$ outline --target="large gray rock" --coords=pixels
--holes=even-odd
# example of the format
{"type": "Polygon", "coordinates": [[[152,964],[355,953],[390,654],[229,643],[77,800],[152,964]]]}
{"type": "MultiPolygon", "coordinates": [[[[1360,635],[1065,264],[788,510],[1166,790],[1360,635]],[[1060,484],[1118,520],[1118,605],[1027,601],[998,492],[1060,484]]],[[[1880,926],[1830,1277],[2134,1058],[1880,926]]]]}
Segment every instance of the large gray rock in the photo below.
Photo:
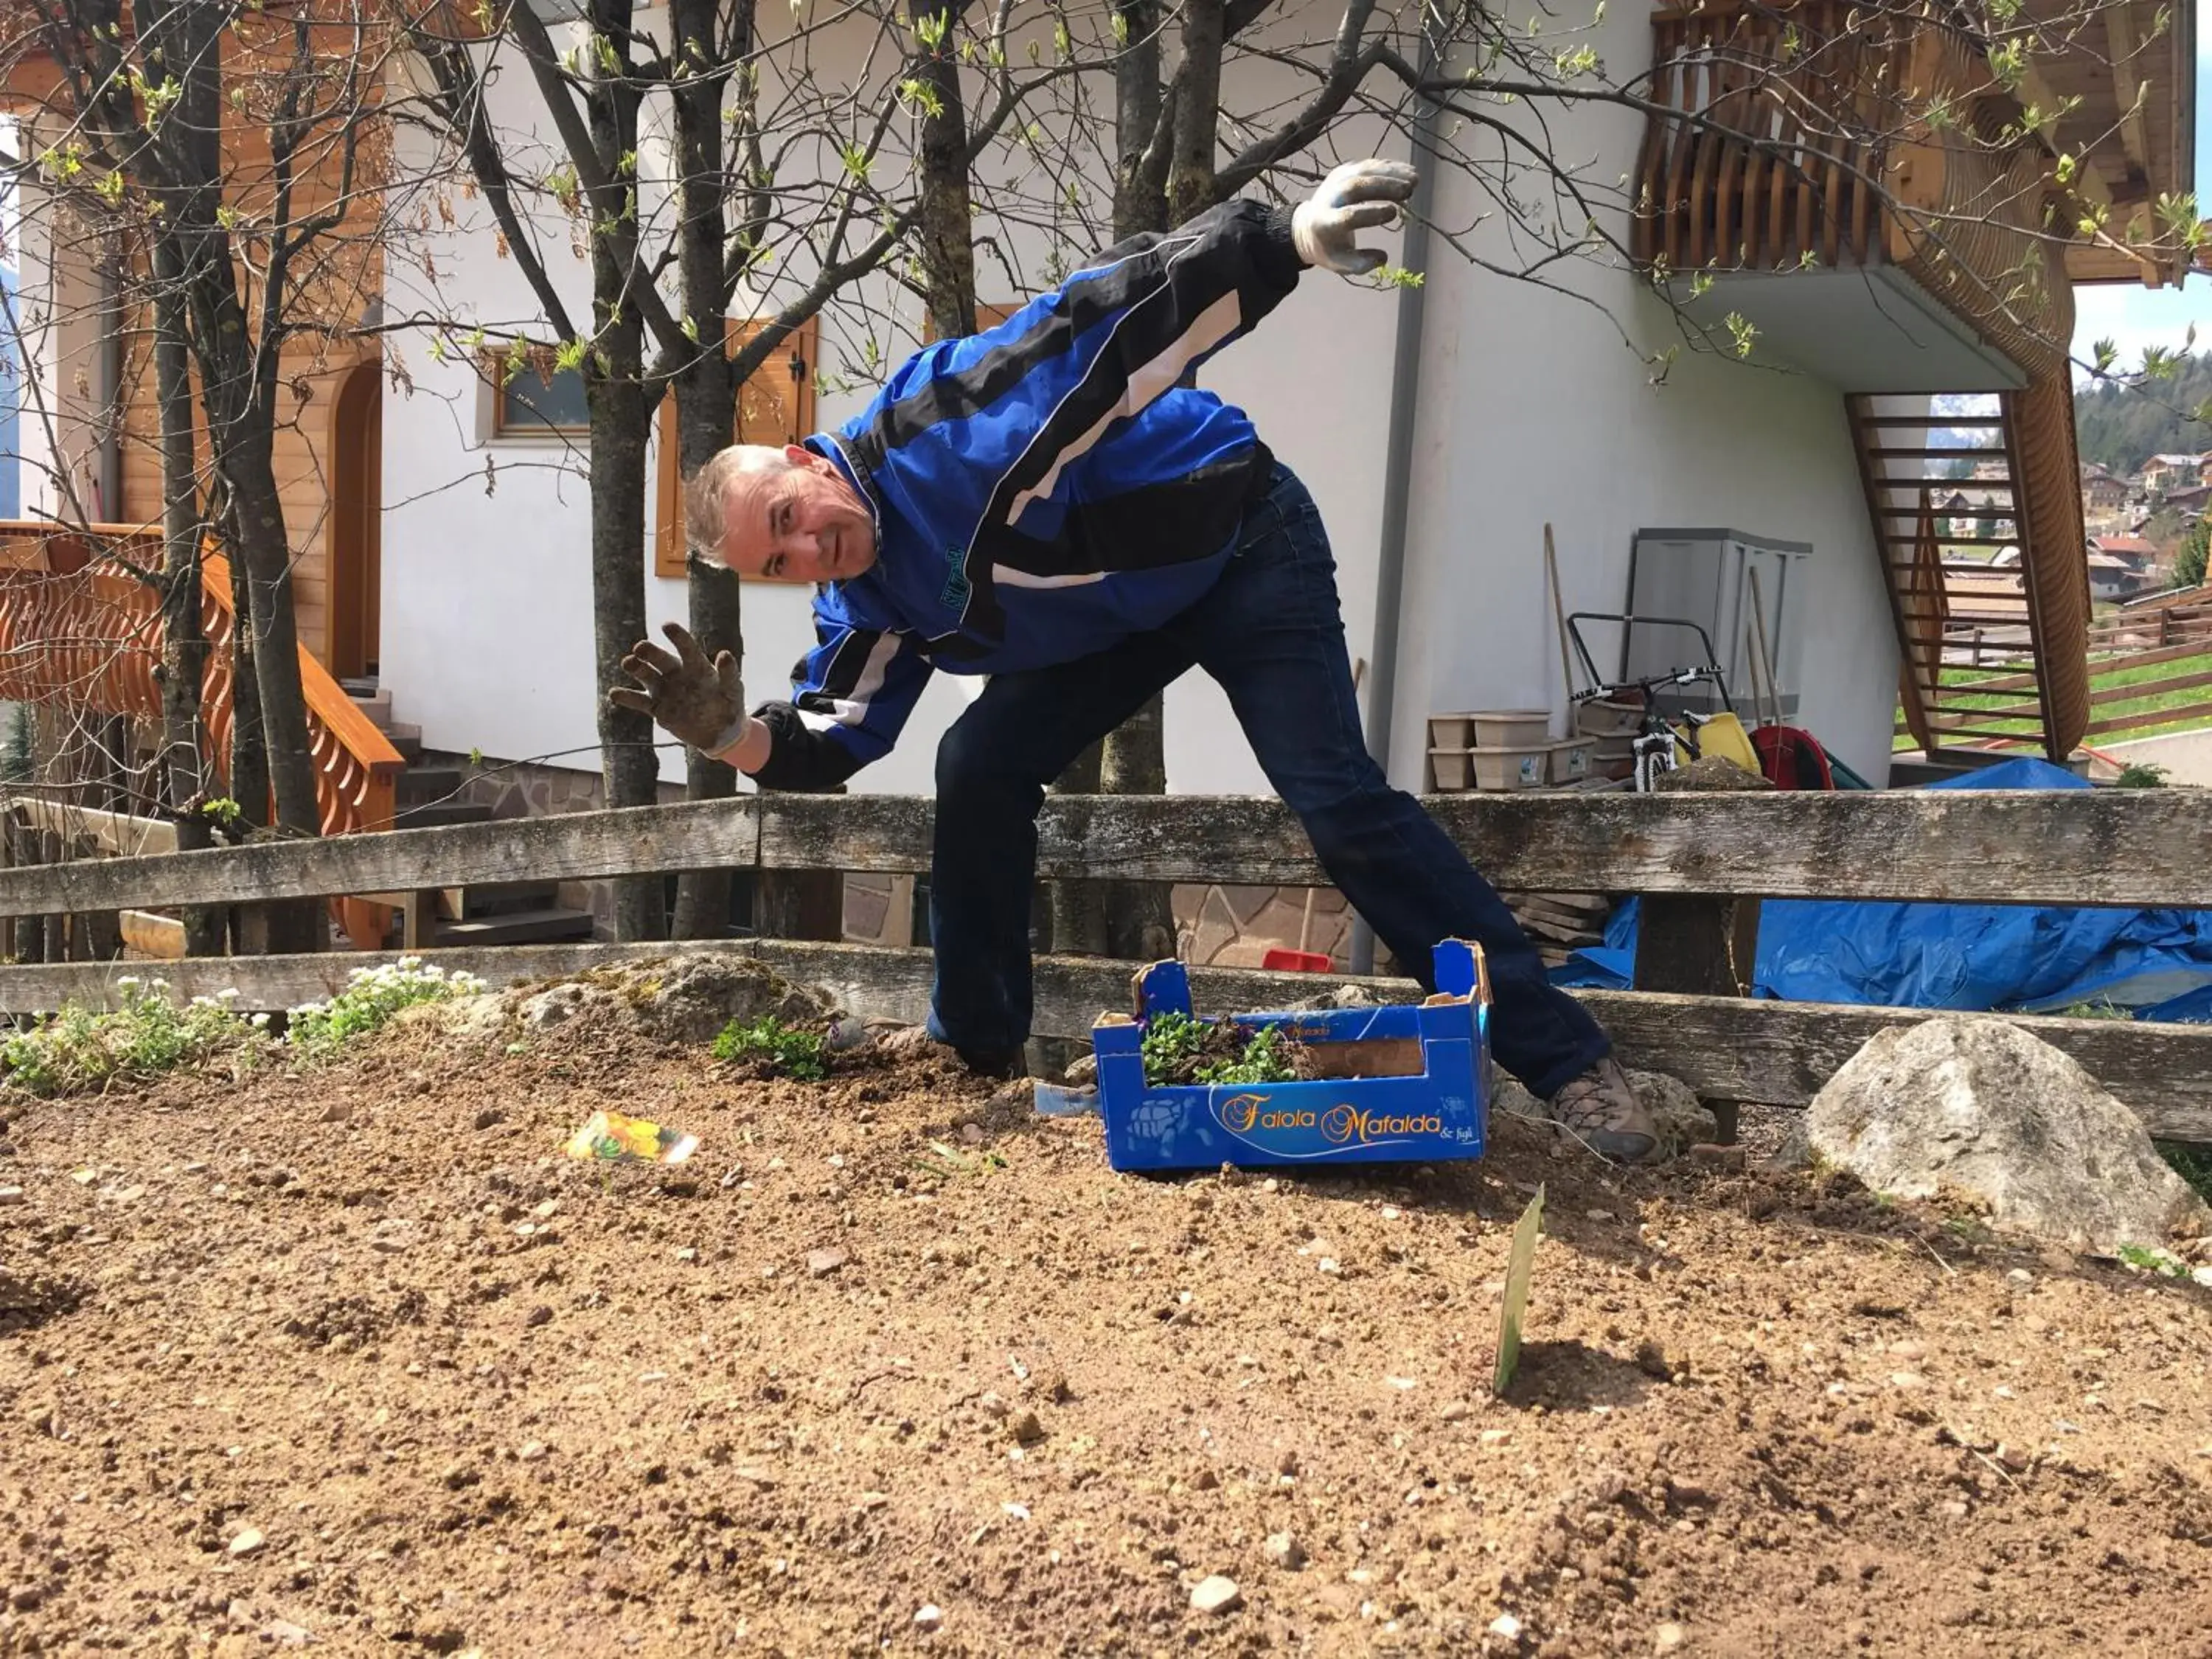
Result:
{"type": "Polygon", "coordinates": [[[720,951],[615,963],[549,988],[509,992],[506,1000],[525,1030],[535,1034],[559,1025],[611,1019],[660,1039],[688,1043],[708,1042],[731,1020],[750,1020],[767,1013],[793,1025],[818,1024],[835,1011],[830,997],[811,988],[793,985],[760,961],[720,951]]]}
{"type": "Polygon", "coordinates": [[[2069,1055],[2000,1019],[1938,1018],[1876,1035],[1823,1089],[1807,1112],[1806,1140],[1814,1156],[1850,1171],[1875,1192],[1915,1200],[1953,1192],[1981,1200],[1997,1224],[2070,1246],[2108,1251],[2120,1245],[2160,1246],[2176,1231],[2198,1232],[2212,1223],[2212,1213],[2157,1153],[2141,1122],[2069,1055]]]}

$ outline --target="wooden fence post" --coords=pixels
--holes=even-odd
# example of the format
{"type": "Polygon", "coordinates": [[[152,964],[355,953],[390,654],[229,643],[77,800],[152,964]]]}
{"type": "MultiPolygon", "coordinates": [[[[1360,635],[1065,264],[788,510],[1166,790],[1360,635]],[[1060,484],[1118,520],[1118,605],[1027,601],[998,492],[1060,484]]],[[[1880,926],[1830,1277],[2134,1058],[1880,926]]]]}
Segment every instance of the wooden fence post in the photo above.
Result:
{"type": "MultiPolygon", "coordinates": [[[[1642,897],[1633,975],[1637,990],[1732,997],[1749,996],[1753,987],[1761,907],[1759,899],[1652,894],[1642,897]]],[[[1733,1143],[1737,1139],[1739,1112],[1735,1100],[1708,1100],[1723,1142],[1733,1143]]]]}
{"type": "Polygon", "coordinates": [[[838,871],[762,870],[756,872],[753,910],[754,930],[763,936],[799,940],[836,941],[842,938],[843,874],[838,871]]]}

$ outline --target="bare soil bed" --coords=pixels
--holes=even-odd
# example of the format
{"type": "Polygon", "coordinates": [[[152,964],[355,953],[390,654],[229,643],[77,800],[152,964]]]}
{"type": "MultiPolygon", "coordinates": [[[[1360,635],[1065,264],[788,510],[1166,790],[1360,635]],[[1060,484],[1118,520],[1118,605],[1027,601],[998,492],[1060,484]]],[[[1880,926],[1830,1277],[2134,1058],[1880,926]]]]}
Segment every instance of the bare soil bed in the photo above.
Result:
{"type": "Polygon", "coordinates": [[[1507,1122],[1485,1162],[1346,1177],[1137,1179],[1106,1170],[1096,1121],[1037,1119],[927,1058],[872,1061],[817,1085],[718,1076],[704,1054],[584,1023],[512,1052],[404,1028],[320,1072],[175,1080],[143,1094],[5,1106],[0,1183],[23,1188],[0,1222],[0,1654],[262,1652],[957,1654],[2200,1654],[2212,1652],[2212,1310],[2202,1288],[2007,1246],[1962,1219],[1888,1208],[1839,1183],[1686,1164],[1620,1176],[1507,1122]],[[1522,1382],[1502,1402],[1486,1386],[1510,1226],[1539,1181],[1548,1194],[1522,1382]],[[679,1170],[598,1171],[556,1155],[564,1136],[603,1106],[657,1117],[702,1137],[679,1170]],[[1195,1610],[1193,1588],[1216,1574],[1238,1587],[1224,1611],[1195,1610]]]}

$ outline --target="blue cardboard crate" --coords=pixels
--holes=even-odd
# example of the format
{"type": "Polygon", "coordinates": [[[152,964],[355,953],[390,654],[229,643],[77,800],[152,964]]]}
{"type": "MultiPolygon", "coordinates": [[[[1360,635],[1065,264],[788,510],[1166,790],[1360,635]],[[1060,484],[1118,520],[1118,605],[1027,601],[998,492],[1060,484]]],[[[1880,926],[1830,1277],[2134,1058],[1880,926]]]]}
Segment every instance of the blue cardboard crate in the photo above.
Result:
{"type": "Polygon", "coordinates": [[[1179,961],[1155,963],[1137,979],[1138,1017],[1105,1016],[1093,1028],[1099,1095],[1110,1165],[1123,1170],[1431,1161],[1480,1158],[1485,1147],[1490,989],[1480,947],[1449,939],[1434,950],[1437,994],[1424,1003],[1325,1011],[1234,1015],[1229,1023],[1249,1031],[1271,1024],[1310,1045],[1418,1039],[1424,1065],[1417,1076],[1340,1078],[1273,1085],[1146,1085],[1140,1046],[1146,1022],[1156,1013],[1192,1014],[1188,974],[1179,961]]]}

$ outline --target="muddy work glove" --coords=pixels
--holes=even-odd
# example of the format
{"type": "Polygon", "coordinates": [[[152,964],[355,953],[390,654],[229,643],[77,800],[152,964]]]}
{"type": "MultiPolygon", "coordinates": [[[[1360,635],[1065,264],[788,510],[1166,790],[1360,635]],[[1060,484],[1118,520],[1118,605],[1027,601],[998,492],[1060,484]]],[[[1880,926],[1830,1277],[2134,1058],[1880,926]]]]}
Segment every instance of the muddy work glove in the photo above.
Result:
{"type": "Polygon", "coordinates": [[[1343,164],[1329,172],[1310,199],[1293,209],[1291,228],[1294,248],[1303,262],[1349,276],[1364,275],[1384,265],[1387,258],[1382,250],[1355,246],[1354,237],[1360,229],[1396,223],[1400,216],[1398,204],[1411,197],[1418,176],[1409,163],[1372,159],[1343,164]]]}
{"type": "Polygon", "coordinates": [[[671,621],[663,629],[676,648],[674,653],[648,641],[641,641],[623,659],[622,668],[639,681],[641,690],[618,688],[610,690],[609,700],[617,706],[649,715],[659,726],[709,756],[720,757],[742,741],[750,723],[745,712],[738,664],[731,653],[723,650],[711,662],[689,631],[671,621]]]}

